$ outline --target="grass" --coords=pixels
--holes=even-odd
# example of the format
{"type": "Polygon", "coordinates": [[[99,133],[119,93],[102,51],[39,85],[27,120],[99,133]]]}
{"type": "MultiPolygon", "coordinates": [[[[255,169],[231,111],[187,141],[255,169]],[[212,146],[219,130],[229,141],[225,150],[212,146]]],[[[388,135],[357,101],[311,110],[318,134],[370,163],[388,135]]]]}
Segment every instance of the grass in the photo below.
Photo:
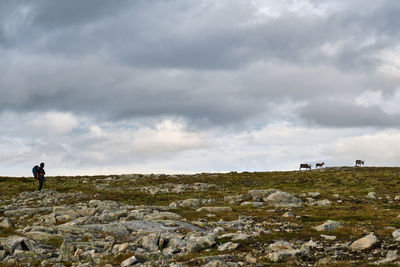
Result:
{"type": "MultiPolygon", "coordinates": [[[[391,239],[391,230],[386,227],[400,228],[400,218],[396,218],[400,213],[400,201],[393,201],[394,197],[400,193],[400,168],[368,167],[338,167],[307,171],[275,172],[255,172],[205,173],[193,175],[125,175],[120,176],[112,175],[103,176],[47,177],[44,189],[52,189],[61,192],[82,192],[86,196],[82,201],[92,199],[113,200],[132,205],[168,205],[173,201],[191,198],[215,199],[217,201],[210,206],[232,206],[233,212],[218,214],[214,217],[206,217],[207,213],[181,208],[174,210],[188,221],[194,221],[206,218],[209,222],[222,220],[227,221],[237,220],[240,214],[253,217],[258,223],[269,222],[280,223],[289,222],[299,227],[294,227],[292,231],[276,231],[277,226],[273,224],[264,226],[271,234],[263,234],[243,243],[239,251],[246,251],[256,244],[268,244],[281,239],[289,241],[304,240],[321,240],[320,233],[311,228],[329,219],[341,222],[345,226],[339,230],[323,233],[337,236],[339,241],[353,241],[370,231],[375,232],[379,238],[391,239]],[[258,208],[229,205],[223,201],[223,196],[242,194],[254,189],[269,189],[274,188],[298,195],[309,192],[320,192],[319,199],[328,199],[332,201],[332,206],[327,207],[309,206],[292,210],[300,218],[282,218],[282,214],[287,210],[267,206],[258,208]],[[202,192],[165,193],[153,195],[137,190],[138,187],[151,186],[156,186],[167,183],[182,184],[192,184],[198,182],[213,184],[219,186],[202,192]],[[376,192],[378,199],[372,200],[366,198],[367,193],[372,191],[376,192]],[[340,194],[341,204],[332,198],[332,194],[340,194]],[[390,196],[392,203],[385,197],[390,196]]],[[[38,183],[32,178],[0,177],[1,199],[0,205],[5,205],[9,203],[11,198],[16,197],[23,191],[35,191],[38,183]]],[[[183,261],[188,260],[191,256],[212,255],[220,253],[215,249],[178,259],[183,261]]],[[[6,229],[0,228],[0,237],[8,236],[15,233],[15,229],[6,229]]],[[[51,240],[51,246],[59,247],[61,240],[51,240]]],[[[339,262],[335,266],[350,266],[339,262]]],[[[77,199],[71,199],[67,203],[75,203],[77,199]]],[[[117,259],[113,262],[118,263],[121,259],[117,259]]]]}

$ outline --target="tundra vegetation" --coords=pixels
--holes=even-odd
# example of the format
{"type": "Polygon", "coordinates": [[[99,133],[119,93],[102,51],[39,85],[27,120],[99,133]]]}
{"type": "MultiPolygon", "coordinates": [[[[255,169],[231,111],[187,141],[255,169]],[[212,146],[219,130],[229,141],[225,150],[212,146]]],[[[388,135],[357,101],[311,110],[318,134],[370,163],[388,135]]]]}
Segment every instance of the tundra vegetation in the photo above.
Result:
{"type": "Polygon", "coordinates": [[[0,266],[216,266],[286,266],[290,265],[309,266],[346,266],[369,265],[395,266],[400,263],[398,253],[400,237],[400,168],[354,167],[333,167],[309,171],[204,173],[192,175],[109,175],[105,176],[47,177],[43,192],[35,192],[38,183],[32,178],[0,177],[0,266]]]}

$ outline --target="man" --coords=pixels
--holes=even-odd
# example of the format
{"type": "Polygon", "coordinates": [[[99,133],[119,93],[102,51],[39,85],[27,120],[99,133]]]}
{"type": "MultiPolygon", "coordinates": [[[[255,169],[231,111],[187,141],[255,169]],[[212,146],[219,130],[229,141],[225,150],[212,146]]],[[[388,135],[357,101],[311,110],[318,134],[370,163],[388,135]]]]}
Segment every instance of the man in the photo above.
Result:
{"type": "Polygon", "coordinates": [[[39,183],[38,191],[40,192],[42,188],[45,178],[44,175],[45,177],[45,172],[44,168],[45,164],[43,162],[39,164],[41,165],[40,166],[37,171],[37,175],[39,183]]]}

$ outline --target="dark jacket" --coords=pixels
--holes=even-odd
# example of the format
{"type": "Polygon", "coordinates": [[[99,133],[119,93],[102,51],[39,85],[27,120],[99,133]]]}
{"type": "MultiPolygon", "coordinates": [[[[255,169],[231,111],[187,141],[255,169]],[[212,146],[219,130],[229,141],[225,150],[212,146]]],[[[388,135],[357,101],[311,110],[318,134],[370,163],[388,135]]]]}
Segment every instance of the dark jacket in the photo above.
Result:
{"type": "Polygon", "coordinates": [[[45,172],[44,168],[39,167],[38,170],[38,177],[44,177],[45,176],[45,172]]]}

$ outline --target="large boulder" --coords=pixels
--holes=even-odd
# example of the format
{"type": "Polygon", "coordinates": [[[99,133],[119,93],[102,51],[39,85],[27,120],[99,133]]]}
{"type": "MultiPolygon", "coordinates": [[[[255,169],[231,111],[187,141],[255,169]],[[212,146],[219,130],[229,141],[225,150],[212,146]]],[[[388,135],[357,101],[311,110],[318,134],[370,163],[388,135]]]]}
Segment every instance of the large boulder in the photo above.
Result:
{"type": "Polygon", "coordinates": [[[275,207],[303,207],[304,204],[302,200],[289,193],[280,191],[276,191],[267,197],[263,199],[266,203],[275,207]]]}
{"type": "Polygon", "coordinates": [[[379,241],[377,237],[376,237],[374,233],[371,233],[366,236],[355,241],[351,244],[351,249],[354,251],[360,251],[368,249],[373,247],[374,245],[379,243],[379,241]]]}
{"type": "Polygon", "coordinates": [[[262,199],[267,197],[271,194],[276,192],[279,190],[273,189],[259,189],[255,190],[249,190],[247,194],[251,196],[253,200],[255,200],[262,199]]]}

